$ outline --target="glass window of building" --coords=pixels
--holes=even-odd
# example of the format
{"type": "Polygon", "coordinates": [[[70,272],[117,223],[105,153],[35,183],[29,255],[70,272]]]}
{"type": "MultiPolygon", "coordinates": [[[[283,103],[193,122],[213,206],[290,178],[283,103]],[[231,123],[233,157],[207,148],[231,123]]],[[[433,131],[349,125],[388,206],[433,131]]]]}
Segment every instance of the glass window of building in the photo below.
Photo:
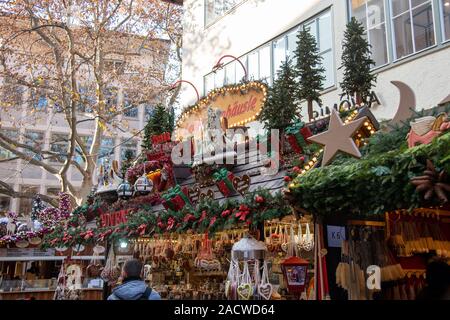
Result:
{"type": "MultiPolygon", "coordinates": [[[[80,164],[84,163],[82,155],[81,149],[77,143],[75,150],[74,161],[75,161],[80,164]]],[[[81,136],[81,139],[84,143],[88,152],[92,144],[92,136],[81,136]]]]}
{"type": "Polygon", "coordinates": [[[270,85],[271,79],[271,50],[270,45],[267,45],[259,49],[259,79],[267,81],[270,85]]]}
{"type": "Polygon", "coordinates": [[[232,61],[225,66],[225,84],[228,85],[236,83],[236,62],[234,61],[232,61]]]}
{"type": "Polygon", "coordinates": [[[384,0],[351,0],[350,8],[352,16],[356,18],[362,24],[366,31],[366,36],[369,43],[371,44],[372,58],[375,62],[375,67],[384,65],[388,63],[388,54],[387,39],[385,15],[385,7],[384,0]]]}
{"type": "MultiPolygon", "coordinates": [[[[19,201],[19,213],[26,216],[30,214],[31,213],[32,203],[32,199],[30,198],[20,198],[19,201]]],[[[39,193],[39,186],[21,185],[20,190],[21,192],[32,193],[30,194],[35,194],[39,193]]]]}
{"type": "Polygon", "coordinates": [[[55,153],[55,155],[50,157],[51,161],[54,162],[61,162],[65,160],[67,156],[69,141],[69,134],[52,133],[50,143],[50,150],[55,153]]]}
{"type": "Polygon", "coordinates": [[[24,137],[24,143],[34,149],[34,151],[33,151],[29,149],[25,148],[24,152],[38,160],[42,160],[44,158],[43,157],[40,151],[43,150],[44,146],[44,132],[38,131],[26,131],[24,137]]]}
{"type": "Polygon", "coordinates": [[[316,41],[318,47],[319,53],[322,57],[322,64],[325,70],[325,80],[323,84],[323,88],[328,88],[334,85],[334,64],[332,44],[332,37],[331,14],[330,10],[326,12],[317,17],[310,21],[309,21],[302,26],[311,33],[314,37],[316,41]]]}
{"type": "Polygon", "coordinates": [[[11,199],[10,197],[2,195],[0,195],[0,213],[1,215],[5,215],[9,210],[10,212],[11,199]]]}
{"type": "Polygon", "coordinates": [[[391,0],[392,27],[393,26],[394,55],[396,59],[404,57],[432,46],[435,44],[435,40],[434,23],[432,1],[430,0],[391,0]]]}
{"type": "MultiPolygon", "coordinates": [[[[18,130],[14,129],[10,129],[2,128],[2,133],[7,137],[14,141],[18,141],[19,133],[18,135],[18,130]]],[[[0,147],[0,160],[3,160],[15,157],[15,155],[11,152],[10,151],[0,147]]]]}
{"type": "Polygon", "coordinates": [[[204,0],[205,10],[205,25],[209,25],[217,19],[224,15],[238,4],[244,0],[204,0]]]}
{"type": "Polygon", "coordinates": [[[282,36],[282,37],[278,39],[273,42],[273,54],[274,78],[276,79],[277,73],[276,75],[277,72],[280,68],[282,63],[286,60],[286,56],[287,42],[286,36],[282,36]]]}
{"type": "Polygon", "coordinates": [[[106,110],[108,113],[112,113],[117,112],[118,98],[118,89],[116,88],[106,88],[104,94],[106,106],[106,110]]]}
{"type": "Polygon", "coordinates": [[[93,111],[93,106],[95,105],[96,101],[95,97],[93,95],[94,90],[92,90],[85,86],[79,86],[78,90],[80,95],[80,99],[77,105],[77,110],[80,112],[92,113],[93,111]]]}
{"type": "Polygon", "coordinates": [[[124,113],[123,113],[125,117],[137,118],[138,116],[138,108],[135,104],[130,97],[131,95],[130,93],[126,92],[124,92],[123,97],[123,108],[125,109],[124,113]]]}
{"type": "Polygon", "coordinates": [[[258,80],[259,78],[259,52],[257,51],[251,52],[253,53],[248,54],[248,76],[249,80],[258,80]]]}
{"type": "Polygon", "coordinates": [[[441,17],[443,28],[443,39],[446,40],[450,40],[450,0],[440,0],[442,17],[441,17]]]}
{"type": "Polygon", "coordinates": [[[241,64],[242,63],[246,69],[247,71],[247,57],[246,55],[244,56],[239,58],[240,63],[236,61],[236,74],[235,79],[236,77],[236,83],[238,83],[242,81],[245,76],[245,72],[244,69],[241,64]]]}
{"type": "Polygon", "coordinates": [[[98,165],[102,163],[104,159],[108,158],[110,160],[110,164],[114,158],[114,148],[113,150],[114,144],[114,139],[110,137],[103,137],[101,141],[101,143],[99,152],[97,160],[98,165]]]}
{"type": "Polygon", "coordinates": [[[292,61],[294,65],[296,63],[295,58],[294,51],[296,50],[297,46],[297,37],[299,29],[300,28],[296,28],[288,33],[287,36],[287,55],[292,61]]]}
{"type": "Polygon", "coordinates": [[[220,68],[222,69],[219,69],[215,72],[213,72],[214,78],[214,86],[215,88],[219,88],[223,86],[224,84],[225,72],[224,68],[220,68]]]}
{"type": "Polygon", "coordinates": [[[144,114],[145,112],[144,117],[147,122],[153,114],[154,112],[154,106],[149,104],[146,104],[144,107],[144,114]]]}

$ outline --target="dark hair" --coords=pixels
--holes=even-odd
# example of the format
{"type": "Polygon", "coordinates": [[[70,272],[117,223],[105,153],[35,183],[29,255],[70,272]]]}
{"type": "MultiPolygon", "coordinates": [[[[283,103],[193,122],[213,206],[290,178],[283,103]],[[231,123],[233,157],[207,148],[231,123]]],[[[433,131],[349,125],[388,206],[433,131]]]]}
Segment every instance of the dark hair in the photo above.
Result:
{"type": "Polygon", "coordinates": [[[141,273],[143,266],[142,262],[137,259],[130,259],[126,261],[123,267],[123,270],[127,277],[141,277],[141,273]]]}

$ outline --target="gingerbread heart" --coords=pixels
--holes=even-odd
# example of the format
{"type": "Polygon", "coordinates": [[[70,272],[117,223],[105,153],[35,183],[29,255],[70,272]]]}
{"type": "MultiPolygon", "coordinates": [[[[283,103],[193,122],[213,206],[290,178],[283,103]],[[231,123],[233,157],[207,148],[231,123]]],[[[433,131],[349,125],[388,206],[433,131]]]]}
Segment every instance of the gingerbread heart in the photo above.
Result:
{"type": "Polygon", "coordinates": [[[214,191],[212,189],[208,189],[206,193],[200,193],[200,199],[208,198],[213,199],[214,199],[214,191]]]}
{"type": "Polygon", "coordinates": [[[253,290],[251,284],[247,283],[245,283],[238,286],[237,291],[239,299],[244,300],[250,300],[253,290]]]}
{"type": "Polygon", "coordinates": [[[235,176],[232,182],[234,189],[243,196],[249,190],[250,184],[250,176],[246,174],[241,177],[235,176]]]}
{"type": "Polygon", "coordinates": [[[266,300],[270,300],[271,296],[272,296],[273,288],[271,284],[270,283],[266,283],[264,284],[260,284],[258,287],[258,292],[261,297],[266,300]]]}
{"type": "Polygon", "coordinates": [[[188,191],[189,197],[192,203],[195,204],[200,200],[201,191],[198,185],[188,189],[188,191]]]}

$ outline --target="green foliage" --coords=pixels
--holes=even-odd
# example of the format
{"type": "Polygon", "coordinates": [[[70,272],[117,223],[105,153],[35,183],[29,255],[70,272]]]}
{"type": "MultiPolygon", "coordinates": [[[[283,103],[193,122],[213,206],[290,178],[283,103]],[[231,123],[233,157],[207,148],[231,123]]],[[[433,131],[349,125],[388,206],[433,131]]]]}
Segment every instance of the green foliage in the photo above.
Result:
{"type": "MultiPolygon", "coordinates": [[[[422,174],[426,166],[426,159],[430,159],[434,163],[438,170],[443,169],[449,172],[450,168],[450,132],[436,139],[430,144],[409,149],[399,148],[399,143],[391,146],[390,150],[380,148],[379,152],[367,154],[361,159],[347,159],[338,165],[332,165],[310,171],[294,179],[291,190],[298,205],[317,216],[338,215],[367,216],[377,214],[382,214],[387,211],[398,209],[410,209],[418,207],[423,204],[420,196],[416,193],[415,188],[410,182],[411,178],[422,174]]],[[[373,137],[371,143],[375,141],[387,141],[396,136],[399,132],[388,133],[386,140],[383,140],[383,134],[379,132],[379,137],[373,137]]],[[[439,205],[433,202],[428,205],[439,205]]]]}
{"type": "Polygon", "coordinates": [[[128,150],[125,150],[124,158],[122,159],[121,170],[122,177],[125,178],[127,170],[131,167],[133,162],[134,157],[134,153],[132,150],[126,149],[128,150]]]}
{"type": "MultiPolygon", "coordinates": [[[[186,205],[181,211],[164,210],[155,214],[142,207],[128,216],[127,222],[113,227],[104,227],[88,230],[85,225],[79,225],[75,227],[64,228],[64,224],[57,226],[53,232],[46,235],[44,239],[44,247],[63,245],[70,246],[77,244],[92,244],[104,240],[113,241],[125,238],[135,238],[143,235],[160,234],[172,232],[186,232],[191,230],[197,233],[212,233],[226,229],[234,228],[249,225],[254,226],[266,220],[281,218],[292,213],[290,205],[285,200],[281,192],[272,195],[268,189],[260,189],[247,193],[244,198],[239,201],[235,200],[227,200],[221,203],[211,199],[204,199],[195,206],[186,205]],[[240,213],[244,211],[249,211],[243,220],[240,213]],[[263,201],[256,201],[257,197],[261,197],[263,201]],[[93,236],[86,236],[91,232],[93,236]],[[168,229],[171,222],[172,228],[168,229]]],[[[84,205],[77,209],[77,216],[90,209],[84,205]]]]}
{"type": "Polygon", "coordinates": [[[174,128],[174,117],[173,108],[168,112],[162,104],[158,104],[155,108],[154,112],[148,121],[144,129],[144,136],[142,144],[142,147],[147,150],[151,150],[152,146],[151,137],[157,135],[167,132],[172,132],[174,128]]]}
{"type": "Polygon", "coordinates": [[[291,123],[298,114],[297,106],[295,102],[294,92],[296,85],[291,61],[287,60],[282,64],[280,69],[277,73],[277,78],[274,82],[272,87],[268,91],[268,97],[259,117],[259,120],[263,122],[266,129],[284,129],[291,124],[291,123]]]}
{"type": "Polygon", "coordinates": [[[298,86],[296,90],[296,95],[298,100],[304,100],[308,101],[308,112],[309,120],[313,118],[312,102],[315,101],[321,105],[320,92],[323,88],[323,82],[325,78],[324,74],[325,70],[322,65],[322,56],[320,56],[317,44],[313,35],[307,30],[300,30],[297,39],[297,48],[294,53],[296,58],[296,64],[295,71],[298,78],[298,86]]]}
{"type": "Polygon", "coordinates": [[[371,73],[371,68],[375,63],[371,58],[371,46],[365,38],[365,31],[361,23],[360,23],[353,17],[347,25],[344,37],[342,59],[342,66],[339,68],[344,68],[343,80],[340,84],[343,92],[351,96],[357,95],[361,99],[365,100],[370,95],[371,89],[376,80],[376,75],[371,73]]]}

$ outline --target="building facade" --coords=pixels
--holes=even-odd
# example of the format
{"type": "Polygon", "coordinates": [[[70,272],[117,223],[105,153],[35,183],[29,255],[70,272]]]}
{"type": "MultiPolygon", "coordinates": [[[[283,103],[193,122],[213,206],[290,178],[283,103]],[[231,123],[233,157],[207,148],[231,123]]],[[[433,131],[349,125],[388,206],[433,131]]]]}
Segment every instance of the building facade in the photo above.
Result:
{"type": "MultiPolygon", "coordinates": [[[[0,94],[0,102],[9,104],[9,108],[0,108],[1,132],[19,143],[29,145],[43,151],[49,151],[62,154],[67,149],[70,130],[64,114],[49,92],[26,89],[21,86],[9,86],[7,77],[0,77],[0,92],[14,91],[14,101],[3,102],[0,94]]],[[[125,109],[124,113],[118,115],[115,121],[117,125],[109,127],[102,136],[100,150],[96,156],[98,166],[106,159],[122,161],[127,150],[131,150],[135,157],[141,152],[141,141],[142,134],[138,134],[144,127],[156,104],[164,101],[160,94],[148,95],[152,98],[140,103],[132,102],[131,96],[137,93],[128,80],[123,82],[115,81],[105,92],[106,107],[112,107],[116,110],[125,109]]],[[[16,157],[12,152],[0,147],[0,180],[13,187],[15,191],[25,191],[47,195],[56,196],[60,190],[60,182],[57,177],[40,167],[32,165],[27,161],[16,157]]],[[[131,57],[125,63],[121,55],[113,56],[105,61],[105,68],[118,75],[116,79],[125,79],[136,76],[136,72],[131,70],[128,65],[147,66],[154,66],[153,72],[158,74],[154,79],[148,80],[146,90],[160,93],[164,83],[164,74],[168,56],[170,41],[157,39],[155,43],[146,43],[147,49],[130,52],[131,57]]],[[[95,99],[95,89],[88,88],[89,76],[86,76],[86,83],[78,83],[81,98],[77,107],[78,113],[77,130],[89,149],[93,137],[94,129],[93,114],[91,107],[97,102],[88,100],[95,99]]],[[[31,211],[32,199],[16,199],[0,194],[0,216],[9,210],[23,214],[27,214],[31,211]]],[[[71,182],[76,188],[82,184],[82,174],[72,165],[67,173],[71,182]]],[[[58,169],[62,166],[62,162],[50,157],[38,159],[58,169]]],[[[80,153],[76,153],[74,160],[82,165],[83,161],[80,153]]],[[[147,73],[139,76],[149,78],[147,73]]],[[[31,154],[35,157],[40,157],[40,154],[31,154]]]]}
{"type": "MultiPolygon", "coordinates": [[[[372,47],[372,56],[376,64],[372,71],[378,75],[378,81],[373,90],[380,101],[372,106],[372,112],[380,120],[393,118],[402,100],[414,97],[416,110],[432,108],[450,96],[450,0],[232,0],[184,0],[185,14],[183,49],[183,78],[193,82],[204,95],[214,88],[240,81],[244,75],[244,68],[236,61],[224,58],[223,63],[230,62],[221,69],[212,73],[212,68],[223,55],[236,56],[244,65],[250,79],[263,79],[271,84],[282,61],[288,57],[292,58],[296,45],[298,29],[306,28],[315,36],[325,69],[322,97],[323,105],[331,107],[341,99],[341,90],[339,84],[342,80],[343,71],[341,67],[342,46],[346,24],[352,16],[364,25],[367,37],[372,47]],[[390,81],[396,81],[408,85],[402,95],[390,81]]],[[[186,106],[195,103],[196,97],[192,89],[186,87],[182,93],[182,105],[186,106]]],[[[306,107],[302,107],[302,114],[306,116],[306,107]]],[[[319,105],[314,105],[315,110],[319,112],[319,105]]]]}

